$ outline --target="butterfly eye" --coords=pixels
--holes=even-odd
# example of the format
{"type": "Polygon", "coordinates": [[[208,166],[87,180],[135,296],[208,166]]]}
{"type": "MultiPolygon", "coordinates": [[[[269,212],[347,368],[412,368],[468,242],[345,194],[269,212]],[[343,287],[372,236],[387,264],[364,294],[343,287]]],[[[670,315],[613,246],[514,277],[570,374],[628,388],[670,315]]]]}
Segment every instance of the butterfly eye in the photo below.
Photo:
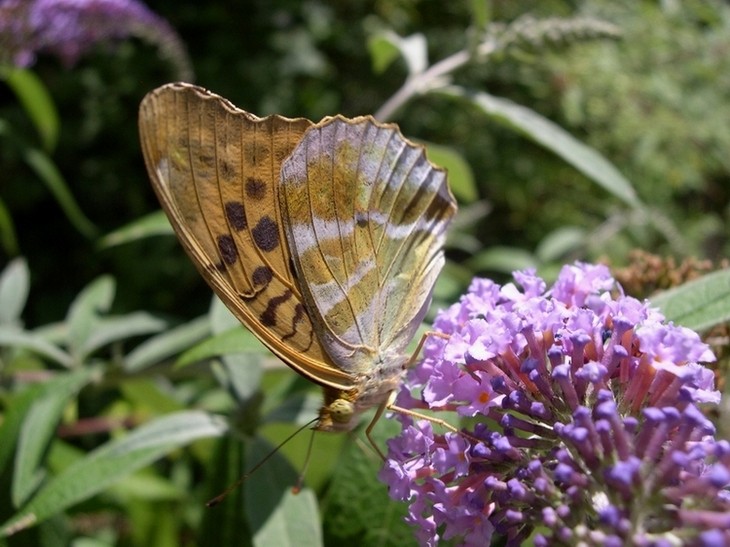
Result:
{"type": "Polygon", "coordinates": [[[340,423],[348,423],[356,411],[353,403],[344,399],[340,398],[333,401],[328,408],[333,421],[340,423]]]}

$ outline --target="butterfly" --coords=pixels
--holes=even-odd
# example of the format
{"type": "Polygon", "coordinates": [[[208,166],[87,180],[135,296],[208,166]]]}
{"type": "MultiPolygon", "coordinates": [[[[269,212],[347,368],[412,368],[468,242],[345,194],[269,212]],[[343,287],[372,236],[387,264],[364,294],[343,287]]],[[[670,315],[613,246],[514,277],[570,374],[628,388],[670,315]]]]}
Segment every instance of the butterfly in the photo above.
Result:
{"type": "Polygon", "coordinates": [[[260,118],[238,108],[225,99],[191,83],[171,83],[149,92],[140,105],[139,130],[145,163],[155,191],[181,243],[204,278],[230,310],[268,348],[295,371],[323,387],[324,399],[315,429],[329,431],[351,431],[363,411],[376,405],[382,413],[403,377],[410,356],[406,351],[430,304],[433,285],[444,263],[443,246],[447,227],[456,212],[456,202],[449,189],[445,171],[430,164],[422,147],[405,140],[396,125],[379,123],[371,117],[328,117],[316,124],[304,118],[291,119],[276,115],[260,118]]]}

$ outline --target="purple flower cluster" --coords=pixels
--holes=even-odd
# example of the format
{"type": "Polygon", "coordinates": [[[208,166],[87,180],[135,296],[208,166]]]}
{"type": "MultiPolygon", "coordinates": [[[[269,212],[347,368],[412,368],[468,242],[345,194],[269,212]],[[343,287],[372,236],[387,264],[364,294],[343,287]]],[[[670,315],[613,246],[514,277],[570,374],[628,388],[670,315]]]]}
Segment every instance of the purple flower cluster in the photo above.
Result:
{"type": "Polygon", "coordinates": [[[623,295],[604,266],[580,264],[564,267],[551,289],[532,271],[515,273],[516,284],[500,285],[477,278],[459,303],[440,313],[433,326],[448,337],[429,337],[421,364],[412,371],[395,405],[422,413],[424,408],[441,421],[461,420],[462,429],[453,431],[401,412],[402,434],[389,442],[388,458],[379,478],[389,485],[391,497],[411,503],[408,519],[422,545],[434,545],[443,539],[466,545],[487,545],[496,533],[508,545],[517,545],[528,538],[536,545],[730,545],[730,443],[714,439],[715,426],[697,409],[700,403],[719,403],[712,372],[698,363],[713,361],[714,356],[694,331],[663,322],[663,317],[644,303],[623,295]]]}
{"type": "Polygon", "coordinates": [[[0,5],[0,61],[23,67],[32,66],[39,52],[49,53],[59,57],[66,66],[72,66],[83,55],[100,43],[107,43],[135,36],[157,44],[162,54],[175,64],[182,79],[189,79],[191,75],[190,67],[185,49],[179,37],[168,23],[148,9],[143,3],[136,0],[4,0],[0,5]]]}

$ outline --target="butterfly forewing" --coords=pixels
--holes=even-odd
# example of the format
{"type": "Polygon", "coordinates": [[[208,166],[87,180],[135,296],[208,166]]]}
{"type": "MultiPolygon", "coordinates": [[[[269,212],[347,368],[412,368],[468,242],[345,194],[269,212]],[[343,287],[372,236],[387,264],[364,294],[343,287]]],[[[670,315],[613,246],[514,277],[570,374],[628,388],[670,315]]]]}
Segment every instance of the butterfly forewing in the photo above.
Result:
{"type": "Polygon", "coordinates": [[[289,243],[305,302],[325,348],[338,366],[353,374],[367,374],[387,355],[401,354],[417,329],[428,305],[433,284],[443,264],[442,246],[446,228],[457,208],[447,186],[445,172],[427,162],[423,148],[405,140],[395,126],[377,123],[369,116],[352,120],[336,117],[324,121],[310,129],[282,167],[281,199],[289,243]]]}
{"type": "Polygon", "coordinates": [[[352,379],[347,373],[334,366],[322,347],[301,296],[301,291],[293,272],[279,208],[278,183],[281,164],[300,141],[311,122],[304,119],[290,119],[274,116],[260,119],[235,107],[226,100],[200,88],[186,84],[168,84],[147,95],[140,108],[139,126],[145,161],[156,192],[181,241],[202,274],[235,315],[275,353],[296,370],[320,384],[338,389],[352,389],[352,379]]]}

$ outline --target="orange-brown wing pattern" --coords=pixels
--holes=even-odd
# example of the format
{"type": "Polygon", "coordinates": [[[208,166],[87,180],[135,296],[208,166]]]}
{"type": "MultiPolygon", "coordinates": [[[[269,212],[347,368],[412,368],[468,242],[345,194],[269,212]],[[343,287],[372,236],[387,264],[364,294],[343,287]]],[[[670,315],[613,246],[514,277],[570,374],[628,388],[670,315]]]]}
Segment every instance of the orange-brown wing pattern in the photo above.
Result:
{"type": "Polygon", "coordinates": [[[312,123],[305,119],[289,119],[278,116],[259,118],[235,107],[230,102],[199,87],[179,83],[162,86],[147,95],[140,106],[139,123],[142,147],[148,172],[156,192],[181,242],[203,276],[232,312],[268,347],[294,369],[319,384],[346,391],[353,387],[351,376],[336,367],[323,349],[302,300],[301,293],[293,272],[279,208],[278,187],[281,164],[299,142],[312,123]]]}

